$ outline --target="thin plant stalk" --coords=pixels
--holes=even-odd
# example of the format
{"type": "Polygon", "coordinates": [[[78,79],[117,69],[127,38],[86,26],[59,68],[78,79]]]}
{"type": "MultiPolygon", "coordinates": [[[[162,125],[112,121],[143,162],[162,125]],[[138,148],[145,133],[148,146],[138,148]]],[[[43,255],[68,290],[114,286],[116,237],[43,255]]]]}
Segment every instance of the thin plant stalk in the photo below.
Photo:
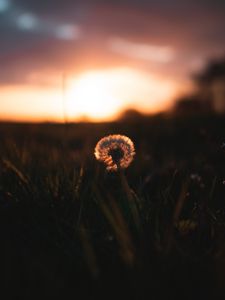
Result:
{"type": "Polygon", "coordinates": [[[140,218],[135,199],[133,192],[129,185],[123,169],[118,165],[118,173],[120,180],[122,188],[125,194],[128,201],[129,208],[130,208],[133,219],[135,224],[139,231],[141,229],[141,225],[140,218]]]}

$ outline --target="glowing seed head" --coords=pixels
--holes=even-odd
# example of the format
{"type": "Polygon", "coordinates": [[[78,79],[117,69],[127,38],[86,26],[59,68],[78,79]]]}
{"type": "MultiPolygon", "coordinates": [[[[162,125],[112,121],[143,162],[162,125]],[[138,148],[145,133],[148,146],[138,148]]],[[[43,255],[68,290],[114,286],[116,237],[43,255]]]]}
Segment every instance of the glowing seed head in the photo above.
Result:
{"type": "Polygon", "coordinates": [[[101,139],[97,144],[95,148],[95,155],[96,159],[102,162],[106,165],[106,169],[109,171],[117,171],[119,168],[124,169],[128,167],[133,160],[135,154],[135,150],[134,145],[130,138],[126,136],[122,135],[110,135],[101,139]]]}

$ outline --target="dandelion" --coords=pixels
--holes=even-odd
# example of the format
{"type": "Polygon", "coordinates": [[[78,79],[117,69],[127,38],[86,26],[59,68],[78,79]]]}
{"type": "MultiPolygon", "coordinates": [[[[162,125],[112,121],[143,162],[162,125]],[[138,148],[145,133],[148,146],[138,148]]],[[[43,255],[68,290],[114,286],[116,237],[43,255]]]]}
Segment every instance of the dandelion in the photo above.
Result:
{"type": "MultiPolygon", "coordinates": [[[[124,171],[130,164],[132,162],[135,155],[135,150],[134,145],[130,138],[126,136],[122,135],[110,135],[101,139],[97,144],[94,152],[96,159],[104,163],[108,171],[112,171],[117,172],[118,179],[120,180],[119,186],[125,197],[128,201],[126,203],[126,212],[132,217],[137,229],[140,230],[140,218],[137,206],[137,197],[134,192],[130,187],[126,178],[124,171]]],[[[126,253],[126,260],[131,261],[133,260],[132,253],[130,253],[130,249],[128,249],[128,253],[126,253]]]]}
{"type": "Polygon", "coordinates": [[[102,162],[106,165],[106,169],[109,171],[117,171],[120,169],[124,169],[128,167],[133,160],[135,154],[135,150],[134,145],[130,138],[126,136],[122,135],[110,135],[101,139],[97,144],[95,148],[95,155],[96,159],[102,162]]]}

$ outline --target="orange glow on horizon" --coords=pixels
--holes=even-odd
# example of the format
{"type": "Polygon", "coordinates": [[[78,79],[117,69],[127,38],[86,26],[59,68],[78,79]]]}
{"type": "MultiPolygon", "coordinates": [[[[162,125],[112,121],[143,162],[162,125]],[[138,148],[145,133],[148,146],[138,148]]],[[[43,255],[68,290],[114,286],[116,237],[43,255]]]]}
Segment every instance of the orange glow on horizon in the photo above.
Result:
{"type": "Polygon", "coordinates": [[[93,121],[109,121],[115,119],[124,110],[130,108],[146,113],[153,113],[165,110],[171,106],[171,100],[178,94],[178,83],[156,77],[142,71],[128,68],[116,68],[118,69],[98,70],[94,70],[83,73],[73,78],[69,77],[66,80],[66,87],[64,99],[61,85],[47,88],[27,85],[23,86],[8,86],[0,88],[1,97],[0,110],[0,120],[30,121],[36,122],[41,121],[54,121],[61,122],[65,119],[63,105],[65,106],[66,117],[68,121],[79,121],[83,119],[93,121]]]}
{"type": "Polygon", "coordinates": [[[66,105],[68,117],[70,119],[75,117],[78,118],[83,116],[94,121],[115,119],[120,113],[128,108],[132,108],[144,113],[154,113],[159,111],[168,109],[171,104],[171,100],[174,98],[178,88],[177,84],[167,80],[163,80],[152,76],[147,73],[128,68],[119,68],[115,69],[90,71],[82,74],[76,78],[68,80],[66,91],[66,105]]]}

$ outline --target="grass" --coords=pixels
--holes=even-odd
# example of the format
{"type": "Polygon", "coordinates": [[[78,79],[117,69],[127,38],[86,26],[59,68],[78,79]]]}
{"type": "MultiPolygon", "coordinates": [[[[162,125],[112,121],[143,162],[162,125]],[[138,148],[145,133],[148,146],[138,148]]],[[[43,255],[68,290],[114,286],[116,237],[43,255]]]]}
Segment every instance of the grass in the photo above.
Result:
{"type": "Polygon", "coordinates": [[[42,296],[61,297],[71,294],[82,299],[89,297],[96,298],[102,296],[106,299],[120,297],[138,299],[162,299],[166,298],[189,299],[216,298],[224,292],[225,274],[225,150],[223,146],[224,138],[225,118],[217,116],[201,116],[197,117],[168,119],[160,117],[123,123],[87,124],[68,124],[64,125],[52,124],[0,124],[0,214],[2,249],[1,259],[3,264],[1,271],[4,276],[3,285],[9,296],[20,295],[38,299],[42,296]],[[96,161],[93,154],[97,141],[104,136],[113,133],[125,134],[134,141],[137,153],[134,161],[126,171],[126,178],[130,188],[129,193],[125,190],[120,176],[116,173],[108,173],[103,166],[96,161]]]}

